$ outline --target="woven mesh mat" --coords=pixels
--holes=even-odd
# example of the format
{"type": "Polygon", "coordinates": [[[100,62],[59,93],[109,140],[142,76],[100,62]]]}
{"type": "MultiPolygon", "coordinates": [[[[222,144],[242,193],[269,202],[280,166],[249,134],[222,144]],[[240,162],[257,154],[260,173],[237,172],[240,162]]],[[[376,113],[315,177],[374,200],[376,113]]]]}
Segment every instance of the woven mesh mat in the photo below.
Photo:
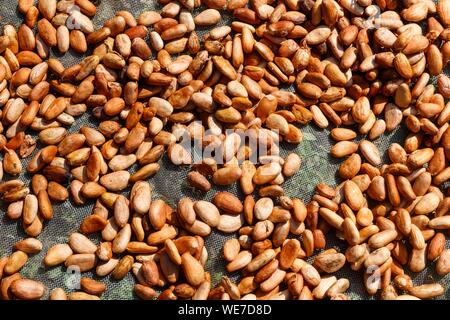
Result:
{"type": "MultiPolygon", "coordinates": [[[[329,136],[329,129],[322,130],[312,124],[301,128],[305,139],[297,146],[282,144],[280,147],[283,158],[293,151],[299,154],[302,160],[301,170],[283,184],[287,196],[301,198],[307,203],[313,194],[315,185],[321,181],[336,186],[339,182],[336,174],[340,161],[329,156],[329,151],[333,143],[329,136]]],[[[25,277],[42,281],[51,290],[59,286],[69,293],[73,288],[74,275],[67,272],[65,267],[46,268],[42,262],[47,249],[57,243],[65,243],[70,234],[77,231],[81,221],[90,214],[93,206],[92,202],[80,207],[69,201],[54,206],[54,219],[45,223],[42,234],[37,238],[42,241],[44,248],[40,253],[31,257],[21,272],[25,277]]],[[[236,184],[229,188],[220,188],[214,187],[206,194],[196,192],[186,184],[186,176],[190,169],[173,166],[166,156],[160,161],[161,169],[149,182],[153,185],[153,199],[162,198],[174,207],[178,200],[183,197],[190,197],[196,200],[202,199],[211,200],[216,192],[226,190],[243,198],[236,184]]],[[[158,10],[162,7],[153,0],[103,0],[94,2],[99,6],[94,21],[96,27],[101,26],[103,21],[113,16],[115,11],[128,10],[137,17],[143,10],[158,10]]],[[[221,257],[223,243],[228,239],[236,236],[235,234],[227,235],[214,231],[206,240],[206,245],[209,256],[206,268],[211,274],[214,286],[225,272],[225,261],[221,257]]],[[[2,206],[0,218],[0,256],[10,255],[14,243],[26,237],[19,222],[7,220],[4,213],[6,208],[2,206]]],[[[133,290],[134,279],[130,272],[122,281],[116,281],[110,276],[100,279],[107,284],[107,291],[103,294],[102,299],[136,299],[133,290]]],[[[347,266],[337,272],[336,277],[347,277],[350,281],[350,287],[347,292],[351,299],[369,299],[364,287],[362,272],[354,272],[347,266]]],[[[18,27],[23,20],[16,7],[16,1],[3,1],[0,10],[0,26],[12,24],[18,27]]],[[[374,142],[387,160],[385,151],[390,144],[396,142],[402,144],[406,132],[402,127],[395,131],[384,135],[374,142]]],[[[416,284],[440,281],[445,287],[450,277],[440,278],[434,271],[434,264],[421,273],[411,275],[416,284]]],[[[97,126],[96,121],[88,114],[84,114],[69,128],[69,132],[75,132],[82,126],[97,126]]],[[[66,67],[79,62],[83,57],[70,51],[63,56],[52,51],[51,55],[58,57],[66,67]]],[[[335,247],[341,251],[345,250],[345,243],[335,239],[332,231],[328,239],[327,247],[335,247]]],[[[222,13],[222,19],[218,25],[230,24],[232,17],[226,13],[222,13]]],[[[23,173],[19,178],[29,183],[31,176],[23,173]]],[[[239,280],[239,272],[228,274],[233,280],[239,280]]],[[[93,272],[83,273],[83,276],[97,278],[93,272]]],[[[442,298],[450,298],[450,292],[446,291],[442,298]]],[[[92,240],[99,244],[99,237],[93,236],[92,240]]],[[[24,168],[31,157],[23,161],[24,168]]],[[[202,35],[207,30],[200,30],[198,34],[202,35]]],[[[136,167],[131,168],[132,172],[136,171],[136,167]]]]}

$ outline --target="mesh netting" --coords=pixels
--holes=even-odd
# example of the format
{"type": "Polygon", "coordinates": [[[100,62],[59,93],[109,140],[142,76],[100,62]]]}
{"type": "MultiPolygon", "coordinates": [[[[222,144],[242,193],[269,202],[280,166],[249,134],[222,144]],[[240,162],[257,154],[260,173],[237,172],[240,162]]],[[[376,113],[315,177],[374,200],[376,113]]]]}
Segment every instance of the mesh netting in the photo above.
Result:
{"type": "MultiPolygon", "coordinates": [[[[282,144],[280,147],[283,158],[292,152],[299,154],[302,160],[301,170],[283,184],[287,196],[301,198],[307,203],[313,194],[315,185],[321,181],[334,186],[339,183],[336,173],[341,160],[334,159],[328,154],[333,142],[330,138],[328,129],[322,130],[312,124],[301,127],[305,139],[297,146],[282,144]]],[[[67,292],[72,291],[69,280],[71,276],[64,267],[46,268],[42,262],[48,248],[58,243],[65,243],[70,234],[77,231],[81,221],[90,214],[94,203],[91,202],[83,206],[76,206],[71,200],[54,206],[54,219],[45,223],[42,233],[37,237],[43,244],[43,250],[38,254],[31,257],[21,272],[25,277],[41,281],[50,289],[61,287],[67,292]]],[[[155,176],[148,180],[153,186],[153,199],[161,198],[174,207],[181,197],[190,197],[195,200],[211,200],[217,191],[229,191],[243,198],[236,184],[230,187],[213,187],[207,194],[195,192],[186,182],[186,176],[190,169],[175,166],[165,157],[160,161],[161,169],[155,176]]],[[[143,10],[158,10],[162,7],[153,0],[105,0],[94,2],[99,6],[94,21],[96,28],[120,10],[127,10],[137,17],[143,10]]],[[[236,237],[236,234],[224,234],[214,231],[206,240],[206,245],[209,256],[206,268],[211,274],[214,286],[226,272],[224,268],[227,262],[221,257],[223,243],[230,238],[236,237]]],[[[107,291],[103,294],[102,299],[135,299],[133,292],[134,279],[131,272],[121,281],[116,281],[109,276],[102,278],[96,277],[95,273],[89,272],[82,275],[101,280],[107,284],[107,291]]],[[[8,220],[3,213],[0,220],[0,257],[12,254],[12,244],[26,237],[19,222],[8,220]]],[[[369,299],[364,287],[362,272],[354,272],[347,266],[336,273],[337,278],[344,277],[350,279],[350,287],[347,292],[351,299],[369,299]]],[[[18,27],[24,19],[16,9],[17,1],[3,1],[0,11],[1,18],[0,25],[12,24],[18,27]]],[[[402,144],[406,131],[400,128],[393,132],[385,134],[374,142],[387,160],[386,151],[389,145],[395,142],[402,144]]],[[[426,270],[418,274],[410,274],[416,284],[440,281],[445,287],[450,277],[440,278],[434,271],[434,264],[430,264],[426,270]]],[[[82,126],[96,127],[98,122],[87,113],[82,116],[69,128],[69,132],[76,132],[82,126]]],[[[52,57],[58,57],[66,67],[79,62],[83,57],[70,51],[62,56],[56,52],[51,52],[52,57]]],[[[336,240],[332,231],[328,239],[327,247],[336,247],[343,252],[346,247],[342,241],[336,240]]],[[[232,17],[226,13],[222,13],[222,19],[218,25],[230,24],[232,17]]],[[[31,176],[23,173],[19,178],[29,183],[31,176]]],[[[239,272],[228,274],[233,280],[239,280],[239,272]]],[[[101,239],[97,236],[89,236],[97,245],[101,239]]],[[[204,28],[197,31],[200,36],[208,30],[204,28]]],[[[22,162],[24,168],[31,157],[22,162]]],[[[448,290],[443,297],[450,297],[448,290]]],[[[34,138],[37,139],[37,135],[30,131],[34,138]]],[[[130,169],[134,173],[136,165],[130,169]]],[[[129,189],[123,193],[128,195],[129,189]]],[[[6,208],[2,207],[4,213],[6,208]]]]}

